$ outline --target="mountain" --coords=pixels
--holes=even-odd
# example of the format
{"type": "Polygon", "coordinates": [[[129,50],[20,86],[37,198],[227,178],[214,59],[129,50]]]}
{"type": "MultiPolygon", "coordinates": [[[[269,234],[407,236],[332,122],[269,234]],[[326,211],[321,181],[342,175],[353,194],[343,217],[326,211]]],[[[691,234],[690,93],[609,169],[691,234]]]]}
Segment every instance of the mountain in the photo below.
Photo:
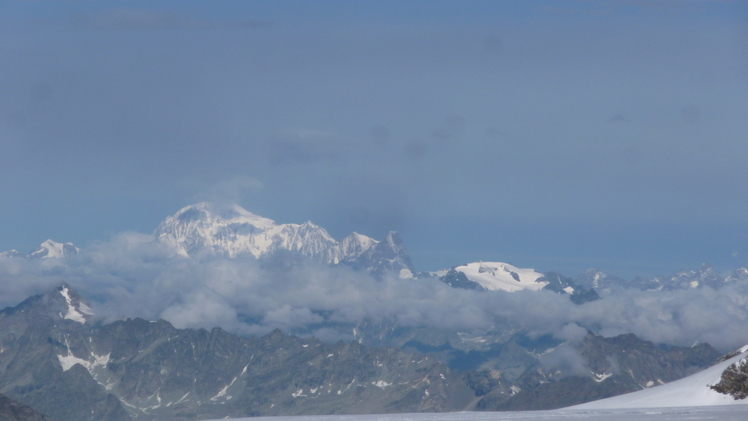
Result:
{"type": "Polygon", "coordinates": [[[396,232],[390,232],[382,242],[354,232],[339,242],[332,238],[325,229],[308,221],[302,224],[277,224],[270,219],[255,215],[237,205],[221,207],[205,202],[185,207],[159,224],[154,233],[157,242],[171,248],[176,254],[186,257],[207,253],[232,257],[247,255],[259,258],[280,251],[294,252],[324,264],[342,264],[365,270],[380,276],[389,271],[409,278],[413,272],[412,263],[396,232]]]}
{"type": "Polygon", "coordinates": [[[649,389],[591,402],[573,407],[569,409],[590,409],[633,408],[676,407],[748,404],[748,399],[742,399],[718,392],[712,386],[725,380],[725,372],[729,372],[732,366],[742,365],[748,356],[748,345],[735,352],[732,357],[692,375],[666,384],[649,389]]]}
{"type": "Polygon", "coordinates": [[[720,354],[706,343],[691,347],[662,347],[640,339],[631,333],[607,338],[589,332],[579,344],[561,344],[544,351],[537,364],[529,366],[513,384],[513,396],[497,393],[489,393],[477,403],[477,409],[488,410],[528,410],[553,409],[648,388],[682,378],[711,365],[720,354]],[[565,361],[565,363],[550,369],[543,361],[565,361]]]}
{"type": "MultiPolygon", "coordinates": [[[[447,341],[437,348],[420,341],[446,334],[437,330],[410,328],[411,339],[401,347],[368,347],[357,341],[326,344],[316,339],[288,336],[277,330],[262,337],[239,337],[219,329],[177,329],[165,320],[128,319],[106,324],[97,321],[87,302],[66,283],[57,288],[0,311],[0,394],[57,419],[120,421],[137,419],[154,420],[212,419],[247,416],[352,413],[433,412],[476,409],[483,410],[537,409],[558,407],[614,395],[674,380],[711,364],[718,354],[707,344],[686,348],[657,346],[630,335],[606,338],[589,333],[578,345],[567,344],[549,335],[533,338],[520,333],[469,351],[452,348],[447,341]],[[548,364],[570,358],[579,360],[579,364],[548,364]]],[[[465,343],[486,343],[484,338],[453,332],[441,338],[454,336],[465,343]]]]}
{"type": "Polygon", "coordinates": [[[735,270],[728,275],[721,275],[714,271],[713,267],[705,263],[697,270],[682,270],[670,276],[659,276],[652,278],[639,278],[629,281],[607,274],[594,268],[589,269],[576,277],[575,281],[582,286],[604,291],[614,288],[634,288],[642,290],[668,291],[708,287],[717,289],[731,282],[741,282],[748,281],[748,269],[742,267],[735,270]]]}
{"type": "Polygon", "coordinates": [[[18,258],[23,257],[30,259],[64,258],[79,254],[80,250],[71,243],[59,243],[49,239],[41,243],[39,247],[28,254],[24,255],[15,250],[7,251],[0,253],[0,257],[18,258]]]}
{"type": "Polygon", "coordinates": [[[450,269],[431,273],[430,275],[455,288],[479,290],[515,292],[521,290],[550,290],[560,294],[570,294],[570,299],[577,304],[595,300],[600,298],[593,288],[585,288],[576,284],[572,279],[564,277],[556,272],[541,273],[531,269],[521,269],[506,263],[496,262],[484,262],[480,261],[457,266],[450,269]]]}
{"type": "Polygon", "coordinates": [[[611,275],[605,273],[596,268],[591,268],[576,276],[574,280],[576,283],[584,287],[593,288],[599,291],[609,289],[612,287],[627,287],[628,281],[618,277],[611,275]]]}
{"type": "Polygon", "coordinates": [[[217,328],[210,330],[175,329],[169,322],[129,319],[103,325],[94,322],[89,306],[72,288],[64,284],[52,291],[29,298],[17,306],[0,311],[0,393],[60,420],[140,420],[205,419],[266,415],[411,412],[459,410],[465,408],[475,396],[463,377],[432,357],[408,354],[396,348],[368,348],[356,342],[327,345],[316,339],[288,336],[277,330],[261,338],[235,336],[217,328]]]}
{"type": "Polygon", "coordinates": [[[493,290],[501,290],[511,292],[522,290],[539,290],[544,288],[549,282],[543,279],[543,274],[532,269],[521,269],[506,263],[496,262],[484,262],[480,261],[453,267],[448,270],[439,271],[432,273],[452,286],[472,289],[493,290]]]}

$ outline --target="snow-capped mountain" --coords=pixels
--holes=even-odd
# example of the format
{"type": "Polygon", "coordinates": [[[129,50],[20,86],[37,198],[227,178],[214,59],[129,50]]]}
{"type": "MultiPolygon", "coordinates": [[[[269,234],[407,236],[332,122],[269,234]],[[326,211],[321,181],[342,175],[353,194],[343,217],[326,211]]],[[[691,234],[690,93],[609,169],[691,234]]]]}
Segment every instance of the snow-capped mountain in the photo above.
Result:
{"type": "Polygon", "coordinates": [[[576,283],[582,286],[599,290],[603,290],[611,287],[612,286],[622,286],[628,282],[621,278],[607,274],[604,272],[596,268],[590,268],[573,279],[576,283]]]}
{"type": "Polygon", "coordinates": [[[709,265],[705,263],[697,270],[682,270],[670,276],[659,276],[652,278],[636,278],[630,282],[617,277],[609,275],[595,268],[589,269],[576,277],[574,281],[583,286],[603,291],[612,288],[635,288],[643,290],[673,290],[709,287],[715,289],[719,288],[728,283],[748,281],[748,269],[742,267],[734,270],[730,275],[720,275],[709,265]]]}
{"type": "Polygon", "coordinates": [[[23,257],[33,259],[62,258],[69,257],[80,253],[80,249],[79,249],[69,242],[63,243],[59,243],[49,239],[40,244],[40,246],[26,255],[23,255],[16,250],[12,250],[0,253],[0,257],[12,257],[10,258],[23,257]]]}
{"type": "Polygon", "coordinates": [[[339,242],[332,238],[325,229],[308,221],[302,224],[278,224],[272,220],[253,214],[238,205],[219,207],[206,202],[183,207],[175,214],[166,218],[153,232],[157,242],[172,248],[176,254],[186,257],[209,253],[231,257],[250,255],[258,258],[281,250],[295,252],[325,264],[346,264],[359,268],[364,268],[376,273],[391,271],[406,276],[413,271],[410,260],[396,233],[390,232],[385,240],[380,242],[361,234],[353,233],[339,242]]]}
{"type": "Polygon", "coordinates": [[[532,269],[518,268],[507,263],[495,262],[474,262],[454,267],[450,269],[432,273],[452,286],[471,289],[500,290],[511,292],[522,290],[540,290],[550,283],[545,279],[543,274],[532,269]],[[470,286],[469,281],[477,285],[470,286]]]}

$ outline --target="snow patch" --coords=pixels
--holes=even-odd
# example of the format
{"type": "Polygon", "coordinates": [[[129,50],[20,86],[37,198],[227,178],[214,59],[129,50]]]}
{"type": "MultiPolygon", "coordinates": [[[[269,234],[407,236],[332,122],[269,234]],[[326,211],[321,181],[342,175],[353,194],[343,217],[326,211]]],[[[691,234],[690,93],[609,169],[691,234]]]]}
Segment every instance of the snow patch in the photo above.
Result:
{"type": "Polygon", "coordinates": [[[79,358],[73,355],[70,348],[67,338],[65,340],[67,348],[67,355],[57,355],[59,361],[63,371],[67,371],[76,364],[80,364],[84,367],[93,375],[93,370],[98,367],[107,367],[111,353],[100,356],[92,352],[91,357],[92,361],[79,358]]]}
{"type": "Polygon", "coordinates": [[[303,397],[307,397],[307,395],[303,394],[303,389],[300,389],[296,392],[291,394],[292,397],[294,398],[303,397]]]}
{"type": "Polygon", "coordinates": [[[375,382],[370,383],[373,385],[382,389],[384,389],[387,387],[392,385],[392,383],[388,383],[382,380],[379,380],[375,382]]]}
{"type": "Polygon", "coordinates": [[[591,372],[595,378],[592,379],[599,383],[602,382],[608,378],[612,376],[612,373],[607,373],[599,374],[592,372],[591,372]]]}
{"type": "MultiPolygon", "coordinates": [[[[68,310],[66,314],[62,316],[65,319],[69,319],[78,322],[82,324],[86,322],[85,316],[76,310],[72,302],[67,286],[63,286],[60,292],[65,299],[68,306],[68,310]]],[[[90,308],[81,302],[81,310],[85,312],[90,315],[94,314],[90,311],[90,308]],[[84,311],[83,306],[86,306],[84,311]]]]}

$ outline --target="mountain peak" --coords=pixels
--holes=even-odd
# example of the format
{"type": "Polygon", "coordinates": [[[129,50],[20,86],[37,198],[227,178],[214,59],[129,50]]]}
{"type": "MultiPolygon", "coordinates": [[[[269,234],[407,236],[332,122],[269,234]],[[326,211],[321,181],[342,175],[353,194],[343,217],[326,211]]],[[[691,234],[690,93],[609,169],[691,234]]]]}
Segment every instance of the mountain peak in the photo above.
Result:
{"type": "Polygon", "coordinates": [[[404,268],[412,272],[412,265],[399,237],[396,232],[390,232],[384,241],[378,242],[362,234],[354,233],[339,242],[332,238],[326,230],[310,221],[299,224],[277,224],[271,220],[251,213],[238,205],[218,206],[205,201],[181,209],[173,215],[166,218],[154,231],[156,241],[172,248],[176,254],[186,257],[207,253],[235,257],[243,255],[251,255],[258,258],[281,250],[291,251],[325,264],[345,264],[359,268],[364,268],[377,276],[387,272],[399,273],[404,268]]]}
{"type": "Polygon", "coordinates": [[[67,310],[64,314],[62,312],[58,314],[64,319],[72,320],[82,324],[89,320],[94,313],[87,304],[67,283],[64,283],[47,294],[53,294],[58,293],[64,300],[67,310]]]}
{"type": "Polygon", "coordinates": [[[70,242],[60,243],[47,239],[27,255],[23,255],[15,250],[7,251],[0,253],[0,257],[18,258],[21,257],[32,259],[65,258],[74,255],[80,254],[80,250],[71,243],[70,242]]]}
{"type": "Polygon", "coordinates": [[[15,307],[3,309],[1,313],[10,314],[23,314],[27,320],[35,320],[41,318],[57,320],[70,320],[78,323],[83,324],[90,320],[94,314],[85,300],[71,287],[67,283],[63,283],[58,286],[50,290],[43,294],[36,295],[25,300],[15,307]]]}

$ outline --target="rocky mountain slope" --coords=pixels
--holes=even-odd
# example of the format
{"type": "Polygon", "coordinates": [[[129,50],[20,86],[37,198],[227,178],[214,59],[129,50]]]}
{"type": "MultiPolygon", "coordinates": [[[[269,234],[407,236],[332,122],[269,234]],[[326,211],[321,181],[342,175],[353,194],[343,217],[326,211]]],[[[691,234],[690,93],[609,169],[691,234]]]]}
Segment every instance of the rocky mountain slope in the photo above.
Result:
{"type": "Polygon", "coordinates": [[[463,409],[474,395],[461,376],[432,357],[414,356],[394,348],[367,348],[356,342],[327,345],[313,338],[303,339],[289,336],[277,331],[261,338],[241,338],[217,328],[210,330],[180,330],[165,321],[127,320],[101,326],[92,323],[88,306],[70,287],[64,285],[46,294],[32,297],[17,306],[0,311],[0,392],[57,419],[94,420],[167,419],[200,419],[287,414],[416,412],[463,409]]]}
{"type": "Polygon", "coordinates": [[[504,394],[490,392],[476,405],[479,410],[524,410],[553,409],[648,388],[682,378],[711,365],[720,354],[708,344],[701,344],[690,348],[672,347],[666,350],[647,341],[643,341],[631,334],[607,338],[589,333],[579,344],[562,344],[543,353],[538,363],[531,366],[514,382],[512,396],[508,397],[504,394]],[[565,359],[566,363],[549,370],[544,361],[565,359]]]}
{"type": "Polygon", "coordinates": [[[0,421],[49,421],[51,419],[39,413],[33,409],[25,405],[23,405],[5,396],[0,394],[0,421]]]}
{"type": "Polygon", "coordinates": [[[288,336],[277,330],[263,337],[240,337],[216,328],[209,330],[176,329],[169,322],[129,319],[103,325],[96,322],[88,304],[66,284],[0,312],[0,393],[56,419],[97,420],[127,420],[214,419],[233,416],[452,411],[465,409],[496,410],[558,407],[631,391],[676,379],[710,364],[718,354],[706,344],[690,348],[661,348],[628,334],[608,339],[589,333],[579,345],[565,344],[549,335],[534,339],[519,333],[480,350],[464,352],[446,345],[431,348],[413,338],[400,349],[391,347],[367,347],[358,342],[326,344],[316,339],[288,336]],[[438,359],[462,353],[462,367],[450,368],[438,359]],[[576,358],[578,366],[548,363],[562,358],[576,358]]]}
{"type": "Polygon", "coordinates": [[[571,408],[576,409],[640,408],[705,406],[744,405],[748,404],[748,399],[737,394],[732,394],[729,390],[719,391],[724,385],[729,389],[732,385],[737,386],[731,374],[734,368],[742,366],[744,361],[748,358],[748,345],[724,357],[719,363],[684,378],[659,386],[649,389],[591,402],[571,408]]]}

